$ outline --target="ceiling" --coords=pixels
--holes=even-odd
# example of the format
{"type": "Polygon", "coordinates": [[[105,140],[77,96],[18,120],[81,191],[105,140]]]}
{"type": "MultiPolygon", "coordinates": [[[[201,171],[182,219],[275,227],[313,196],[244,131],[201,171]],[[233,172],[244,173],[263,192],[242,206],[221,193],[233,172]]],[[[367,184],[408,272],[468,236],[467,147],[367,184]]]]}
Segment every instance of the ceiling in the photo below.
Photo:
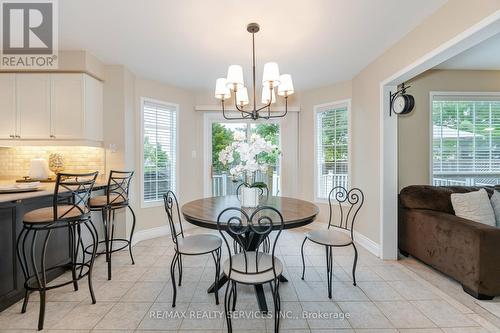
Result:
{"type": "Polygon", "coordinates": [[[461,53],[437,66],[438,69],[473,70],[500,70],[500,34],[496,35],[461,53]]]}
{"type": "Polygon", "coordinates": [[[260,24],[261,30],[256,36],[257,73],[259,79],[265,61],[275,61],[279,63],[281,73],[292,73],[296,90],[310,89],[350,79],[362,69],[415,27],[424,19],[444,4],[447,0],[420,0],[416,1],[388,0],[272,0],[255,0],[251,1],[235,0],[105,0],[69,0],[60,2],[60,50],[88,50],[106,64],[123,64],[139,76],[190,89],[213,89],[217,77],[226,77],[227,65],[236,64],[244,65],[246,85],[250,84],[251,72],[251,36],[246,30],[247,23],[255,21],[260,24]]]}

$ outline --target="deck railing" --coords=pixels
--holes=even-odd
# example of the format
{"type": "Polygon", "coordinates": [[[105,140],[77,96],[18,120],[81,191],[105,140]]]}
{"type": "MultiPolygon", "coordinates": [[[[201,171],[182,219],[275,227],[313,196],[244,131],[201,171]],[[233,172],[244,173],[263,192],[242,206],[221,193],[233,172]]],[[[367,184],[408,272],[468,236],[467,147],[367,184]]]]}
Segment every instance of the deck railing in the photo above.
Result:
{"type": "MultiPolygon", "coordinates": [[[[221,173],[215,174],[212,177],[212,195],[215,196],[236,195],[236,189],[240,182],[233,182],[232,177],[225,172],[221,173]]],[[[280,187],[280,176],[277,172],[273,172],[272,176],[265,174],[261,173],[257,173],[256,177],[256,181],[261,182],[265,182],[269,187],[272,195],[279,195],[280,187]]]]}

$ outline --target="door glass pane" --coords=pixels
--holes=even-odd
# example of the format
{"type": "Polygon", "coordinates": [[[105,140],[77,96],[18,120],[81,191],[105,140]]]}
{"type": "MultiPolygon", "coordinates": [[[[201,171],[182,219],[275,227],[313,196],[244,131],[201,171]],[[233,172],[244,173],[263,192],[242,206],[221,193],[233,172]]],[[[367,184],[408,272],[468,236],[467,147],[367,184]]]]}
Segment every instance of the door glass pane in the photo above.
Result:
{"type": "MultiPolygon", "coordinates": [[[[213,122],[212,127],[212,196],[236,195],[236,189],[240,182],[232,178],[229,172],[232,165],[223,165],[219,160],[219,153],[227,147],[237,140],[249,141],[252,135],[258,135],[274,144],[279,146],[279,124],[269,123],[235,123],[213,122]]],[[[266,156],[269,167],[267,173],[257,172],[255,181],[261,181],[267,184],[271,195],[279,195],[280,191],[280,158],[276,153],[275,155],[266,156]]],[[[235,156],[234,165],[239,163],[238,156],[235,156]]]]}

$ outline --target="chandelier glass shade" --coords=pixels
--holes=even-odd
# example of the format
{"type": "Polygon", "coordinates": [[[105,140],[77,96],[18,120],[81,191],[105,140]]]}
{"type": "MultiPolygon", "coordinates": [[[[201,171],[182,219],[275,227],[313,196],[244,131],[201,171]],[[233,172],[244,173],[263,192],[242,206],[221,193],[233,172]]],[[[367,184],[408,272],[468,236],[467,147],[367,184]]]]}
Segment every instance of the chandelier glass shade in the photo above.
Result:
{"type": "Polygon", "coordinates": [[[253,104],[251,109],[246,110],[245,106],[251,103],[250,102],[247,88],[244,84],[243,69],[241,65],[229,65],[226,78],[217,78],[215,88],[215,97],[221,101],[222,109],[224,118],[231,120],[251,119],[256,120],[260,118],[267,119],[284,117],[287,113],[288,109],[288,97],[294,93],[292,78],[290,74],[280,74],[277,62],[269,62],[264,65],[262,80],[262,94],[261,101],[263,105],[257,107],[256,87],[255,42],[255,35],[260,29],[258,23],[249,23],[246,30],[252,34],[252,72],[253,76],[252,85],[252,90],[253,104]],[[272,112],[271,107],[276,101],[276,93],[285,100],[285,110],[279,113],[272,112]],[[225,102],[231,98],[232,93],[234,93],[234,103],[236,110],[241,114],[238,116],[228,115],[225,106],[225,102]]]}

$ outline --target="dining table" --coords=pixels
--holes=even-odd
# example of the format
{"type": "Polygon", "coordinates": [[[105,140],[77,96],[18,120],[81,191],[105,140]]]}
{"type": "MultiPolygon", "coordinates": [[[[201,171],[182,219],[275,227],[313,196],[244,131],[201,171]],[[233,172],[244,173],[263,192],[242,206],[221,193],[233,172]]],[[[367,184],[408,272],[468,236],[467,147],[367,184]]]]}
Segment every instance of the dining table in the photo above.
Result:
{"type": "MultiPolygon", "coordinates": [[[[239,208],[250,214],[259,207],[265,206],[273,207],[279,211],[283,218],[283,229],[289,229],[301,227],[311,223],[315,220],[319,212],[319,208],[313,203],[303,200],[289,197],[273,196],[263,196],[259,201],[259,206],[254,208],[241,207],[241,203],[239,199],[236,195],[229,195],[227,196],[221,196],[204,198],[188,202],[182,206],[181,211],[185,220],[190,223],[197,226],[210,229],[218,229],[217,220],[220,213],[225,209],[231,207],[239,208]]],[[[263,285],[254,285],[258,304],[260,311],[264,312],[268,311],[264,292],[263,285]]],[[[214,283],[209,287],[208,292],[211,293],[215,291],[215,288],[220,288],[227,282],[227,278],[223,272],[219,279],[218,287],[214,283]]],[[[246,243],[246,251],[254,251],[259,248],[262,240],[246,243]]],[[[279,280],[283,283],[288,281],[285,276],[281,275],[279,280]]],[[[228,226],[221,223],[221,229],[224,230],[228,226]]],[[[248,235],[246,239],[259,239],[248,235]]]]}

